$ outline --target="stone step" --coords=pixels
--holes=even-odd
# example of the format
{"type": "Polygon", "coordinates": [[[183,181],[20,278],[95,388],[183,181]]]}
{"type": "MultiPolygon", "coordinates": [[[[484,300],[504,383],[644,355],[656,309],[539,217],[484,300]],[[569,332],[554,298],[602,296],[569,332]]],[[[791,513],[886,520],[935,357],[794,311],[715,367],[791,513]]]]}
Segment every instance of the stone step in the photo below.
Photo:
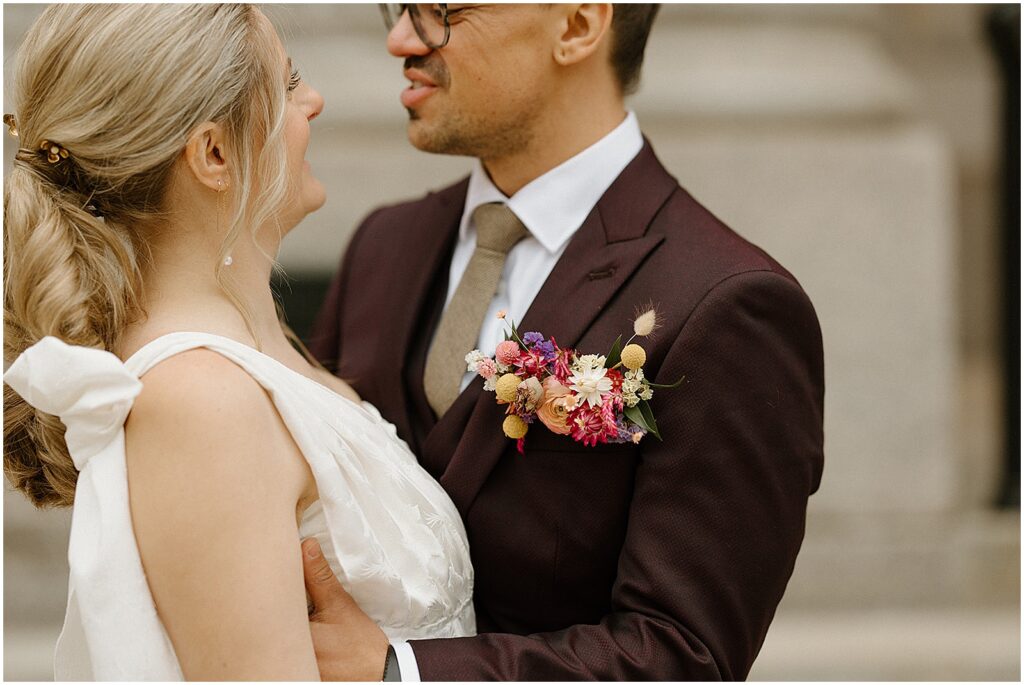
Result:
{"type": "Polygon", "coordinates": [[[1020,511],[847,513],[839,514],[820,511],[812,499],[805,539],[782,604],[785,609],[797,611],[872,609],[913,609],[963,607],[992,609],[1020,606],[1020,511]]]}
{"type": "Polygon", "coordinates": [[[1018,681],[1021,677],[1020,662],[1020,605],[1002,610],[951,609],[935,610],[900,610],[779,612],[748,678],[753,681],[1018,681]]]}

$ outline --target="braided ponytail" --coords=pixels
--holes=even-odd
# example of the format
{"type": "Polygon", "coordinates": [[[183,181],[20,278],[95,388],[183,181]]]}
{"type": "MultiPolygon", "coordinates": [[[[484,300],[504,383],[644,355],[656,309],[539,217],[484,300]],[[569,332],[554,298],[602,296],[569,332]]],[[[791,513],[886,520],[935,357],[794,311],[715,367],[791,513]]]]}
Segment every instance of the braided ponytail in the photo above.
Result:
{"type": "MultiPolygon", "coordinates": [[[[236,4],[56,5],[48,6],[26,36],[16,60],[14,99],[18,106],[17,129],[22,145],[4,186],[4,359],[9,363],[45,336],[54,336],[69,344],[116,351],[122,331],[142,314],[142,263],[147,257],[148,236],[167,218],[163,200],[189,134],[205,120],[222,123],[232,141],[233,183],[240,204],[231,218],[223,250],[226,254],[244,227],[260,226],[285,197],[283,128],[285,95],[267,26],[253,6],[236,4]],[[42,140],[53,141],[60,154],[39,149],[42,140]]],[[[67,448],[60,419],[37,410],[4,384],[4,470],[9,482],[39,507],[72,505],[78,475],[67,448]]]]}
{"type": "MultiPolygon", "coordinates": [[[[4,358],[11,359],[45,336],[53,335],[71,344],[104,349],[114,349],[119,333],[138,311],[139,277],[133,248],[114,227],[84,210],[80,199],[53,185],[27,164],[19,161],[8,176],[4,192],[4,358]]],[[[5,469],[8,479],[38,506],[70,505],[77,475],[64,442],[64,426],[56,417],[35,410],[6,385],[4,389],[4,431],[5,469]]]]}

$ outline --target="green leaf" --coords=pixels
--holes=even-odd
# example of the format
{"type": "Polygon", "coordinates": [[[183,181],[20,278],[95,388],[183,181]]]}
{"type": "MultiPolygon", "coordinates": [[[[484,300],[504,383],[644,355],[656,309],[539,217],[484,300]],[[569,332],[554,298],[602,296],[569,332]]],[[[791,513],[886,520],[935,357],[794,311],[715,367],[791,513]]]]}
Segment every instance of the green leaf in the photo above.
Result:
{"type": "Polygon", "coordinates": [[[661,437],[658,431],[656,422],[652,411],[647,401],[641,400],[637,406],[639,407],[648,427],[649,432],[661,441],[661,437]]]}
{"type": "Polygon", "coordinates": [[[628,419],[642,428],[649,431],[649,428],[638,405],[633,407],[625,406],[623,412],[627,419],[628,419]]]}
{"type": "Polygon", "coordinates": [[[685,380],[685,376],[682,376],[676,383],[672,384],[659,384],[652,382],[648,381],[648,385],[653,388],[669,389],[677,387],[685,380]]]}
{"type": "Polygon", "coordinates": [[[622,345],[621,347],[622,336],[620,335],[616,340],[606,358],[605,367],[610,369],[616,366],[621,360],[621,353],[622,345]]]}
{"type": "Polygon", "coordinates": [[[634,407],[624,407],[623,412],[628,419],[652,435],[661,440],[652,412],[646,401],[642,401],[634,407]]]}
{"type": "Polygon", "coordinates": [[[521,339],[516,327],[514,320],[509,319],[511,330],[511,339],[518,343],[522,349],[528,349],[528,347],[521,339]]]}

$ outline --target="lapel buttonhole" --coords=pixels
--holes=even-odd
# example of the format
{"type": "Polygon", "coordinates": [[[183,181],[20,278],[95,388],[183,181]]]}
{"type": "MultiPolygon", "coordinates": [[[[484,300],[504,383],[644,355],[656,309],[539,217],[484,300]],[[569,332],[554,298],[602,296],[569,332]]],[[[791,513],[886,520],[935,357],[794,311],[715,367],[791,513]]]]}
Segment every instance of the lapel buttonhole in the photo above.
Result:
{"type": "Polygon", "coordinates": [[[591,271],[588,275],[589,280],[593,281],[608,278],[612,276],[615,272],[615,267],[611,267],[601,270],[591,271]]]}

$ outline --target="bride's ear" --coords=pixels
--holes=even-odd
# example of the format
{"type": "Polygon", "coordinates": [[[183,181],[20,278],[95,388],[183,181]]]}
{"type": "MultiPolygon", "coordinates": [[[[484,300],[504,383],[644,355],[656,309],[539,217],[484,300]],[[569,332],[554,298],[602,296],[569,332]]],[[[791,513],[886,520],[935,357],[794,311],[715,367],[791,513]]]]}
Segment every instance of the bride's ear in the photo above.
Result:
{"type": "Polygon", "coordinates": [[[229,173],[227,146],[223,128],[219,125],[212,122],[205,122],[195,129],[187,142],[184,152],[185,159],[191,172],[200,183],[216,191],[226,189],[229,173]]]}

